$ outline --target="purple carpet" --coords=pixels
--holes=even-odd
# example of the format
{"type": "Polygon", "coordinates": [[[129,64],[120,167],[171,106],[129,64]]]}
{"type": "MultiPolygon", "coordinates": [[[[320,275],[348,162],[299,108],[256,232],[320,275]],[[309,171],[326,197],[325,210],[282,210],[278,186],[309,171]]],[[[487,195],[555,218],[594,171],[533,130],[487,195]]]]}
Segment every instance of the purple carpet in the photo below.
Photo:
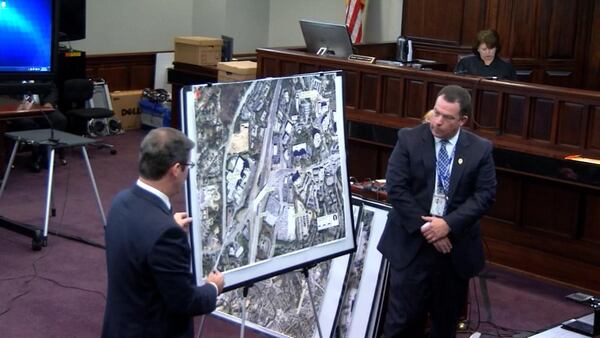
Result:
{"type": "MultiPolygon", "coordinates": [[[[105,303],[106,275],[104,250],[85,243],[53,235],[49,235],[48,246],[41,251],[32,251],[30,238],[0,228],[0,337],[96,337],[100,335],[105,303]]],[[[511,336],[523,332],[522,337],[573,317],[577,317],[590,312],[587,308],[564,300],[565,295],[579,290],[559,286],[497,267],[488,267],[482,279],[473,281],[470,289],[469,324],[471,330],[478,330],[486,336],[511,336]]],[[[50,230],[67,234],[93,243],[104,244],[104,231],[88,174],[79,150],[67,151],[68,165],[56,165],[53,202],[57,215],[50,220],[50,230]]],[[[137,177],[137,153],[139,144],[145,133],[141,131],[129,131],[122,135],[108,137],[104,140],[116,145],[119,154],[110,155],[108,150],[90,148],[88,152],[105,212],[107,213],[112,197],[120,190],[132,185],[137,177]]],[[[0,199],[0,215],[23,222],[42,226],[45,199],[47,172],[33,173],[28,169],[28,154],[24,153],[19,155],[7,183],[6,191],[0,199]]],[[[207,317],[201,337],[239,337],[239,327],[215,318],[207,317]]],[[[183,210],[184,202],[182,194],[174,202],[175,209],[183,210]]],[[[246,337],[260,337],[257,333],[246,330],[246,337]]]]}

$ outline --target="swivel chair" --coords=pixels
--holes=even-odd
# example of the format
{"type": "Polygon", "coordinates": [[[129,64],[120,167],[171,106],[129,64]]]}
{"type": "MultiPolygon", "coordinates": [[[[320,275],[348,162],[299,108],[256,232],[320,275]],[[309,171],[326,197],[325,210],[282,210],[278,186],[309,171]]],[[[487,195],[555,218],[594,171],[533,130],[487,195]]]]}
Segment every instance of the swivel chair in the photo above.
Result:
{"type": "MultiPolygon", "coordinates": [[[[110,119],[114,116],[114,112],[110,109],[97,107],[86,107],[86,102],[92,99],[94,94],[94,86],[93,82],[87,79],[69,79],[64,82],[62,89],[62,99],[61,101],[64,106],[63,111],[69,120],[69,129],[73,132],[79,134],[93,137],[100,136],[104,136],[109,134],[108,130],[116,121],[110,119]]],[[[109,148],[112,155],[116,154],[117,151],[112,144],[104,143],[97,143],[99,148],[109,148]]]]}

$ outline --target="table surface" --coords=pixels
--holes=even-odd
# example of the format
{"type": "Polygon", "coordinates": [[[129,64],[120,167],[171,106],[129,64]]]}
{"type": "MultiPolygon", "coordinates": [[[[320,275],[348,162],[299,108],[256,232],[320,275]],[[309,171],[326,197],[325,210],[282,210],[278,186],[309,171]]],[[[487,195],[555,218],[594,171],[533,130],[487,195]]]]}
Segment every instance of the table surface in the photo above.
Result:
{"type": "MultiPolygon", "coordinates": [[[[588,338],[590,337],[571,331],[561,328],[559,324],[558,326],[552,328],[538,334],[529,337],[531,338],[588,338]]],[[[593,326],[593,321],[594,317],[593,313],[588,314],[588,315],[578,318],[578,320],[589,324],[593,326]]]]}
{"type": "Polygon", "coordinates": [[[20,118],[24,117],[35,116],[40,115],[46,112],[51,112],[55,109],[52,108],[44,107],[37,104],[29,104],[25,105],[20,101],[9,99],[0,99],[0,119],[20,118]]]}
{"type": "Polygon", "coordinates": [[[43,129],[37,129],[35,130],[31,130],[5,133],[6,137],[16,140],[22,140],[31,142],[42,145],[48,145],[57,148],[79,146],[95,143],[97,142],[97,140],[68,133],[59,130],[43,129]]]}

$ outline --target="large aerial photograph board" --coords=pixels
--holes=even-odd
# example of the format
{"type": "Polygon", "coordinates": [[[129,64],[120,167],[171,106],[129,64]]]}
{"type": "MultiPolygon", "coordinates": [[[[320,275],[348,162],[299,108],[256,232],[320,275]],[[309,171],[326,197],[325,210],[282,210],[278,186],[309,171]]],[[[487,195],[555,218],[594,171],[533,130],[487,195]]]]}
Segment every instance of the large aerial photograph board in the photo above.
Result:
{"type": "Polygon", "coordinates": [[[187,204],[194,221],[191,228],[194,268],[198,283],[214,268],[225,273],[225,290],[230,290],[299,268],[312,267],[317,263],[351,252],[355,248],[346,158],[342,88],[342,79],[339,72],[324,72],[281,78],[270,78],[252,81],[191,86],[185,87],[181,93],[183,130],[196,143],[191,159],[196,165],[191,168],[187,188],[187,204]]]}

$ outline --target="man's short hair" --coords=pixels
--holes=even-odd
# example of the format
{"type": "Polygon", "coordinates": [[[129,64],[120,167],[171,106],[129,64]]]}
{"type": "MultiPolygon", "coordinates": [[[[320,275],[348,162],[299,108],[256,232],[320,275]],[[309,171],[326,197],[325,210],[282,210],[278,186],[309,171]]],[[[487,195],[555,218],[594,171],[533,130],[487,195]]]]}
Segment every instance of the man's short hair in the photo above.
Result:
{"type": "Polygon", "coordinates": [[[472,108],[471,101],[471,97],[468,91],[464,88],[457,85],[448,85],[439,90],[438,96],[444,96],[445,101],[452,103],[458,102],[459,104],[461,117],[463,116],[470,117],[471,112],[472,108]]]}
{"type": "Polygon", "coordinates": [[[141,143],[139,157],[139,173],[141,177],[152,180],[159,180],[166,174],[170,167],[177,163],[188,163],[190,150],[194,147],[194,142],[188,138],[179,130],[165,127],[151,130],[141,143]]]}

